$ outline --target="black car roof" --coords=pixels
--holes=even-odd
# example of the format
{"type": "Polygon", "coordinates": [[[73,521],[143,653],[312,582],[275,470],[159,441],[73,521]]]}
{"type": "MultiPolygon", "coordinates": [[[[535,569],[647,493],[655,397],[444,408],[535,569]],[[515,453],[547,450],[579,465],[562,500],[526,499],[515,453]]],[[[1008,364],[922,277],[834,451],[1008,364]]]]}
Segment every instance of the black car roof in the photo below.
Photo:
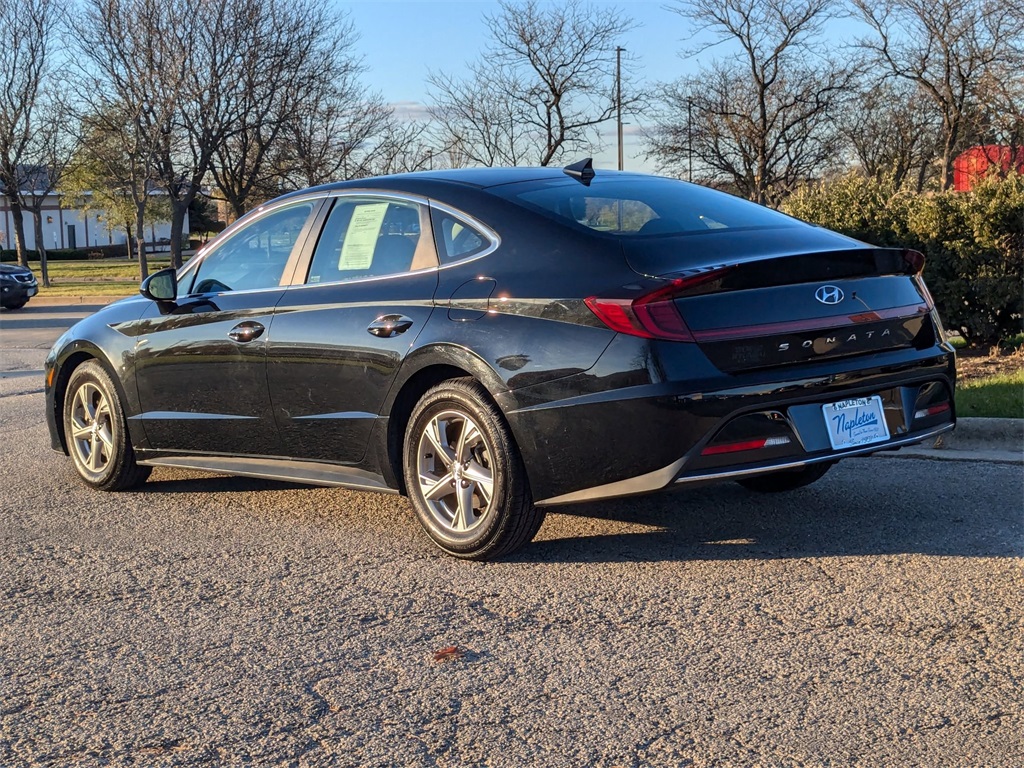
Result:
{"type": "MultiPolygon", "coordinates": [[[[329,183],[312,189],[325,190],[370,187],[389,189],[409,189],[409,185],[417,186],[419,182],[434,183],[439,182],[474,187],[480,189],[514,183],[532,181],[563,179],[570,179],[560,167],[476,167],[470,168],[450,169],[397,174],[329,183]]],[[[598,169],[598,176],[640,176],[638,174],[598,169]]]]}

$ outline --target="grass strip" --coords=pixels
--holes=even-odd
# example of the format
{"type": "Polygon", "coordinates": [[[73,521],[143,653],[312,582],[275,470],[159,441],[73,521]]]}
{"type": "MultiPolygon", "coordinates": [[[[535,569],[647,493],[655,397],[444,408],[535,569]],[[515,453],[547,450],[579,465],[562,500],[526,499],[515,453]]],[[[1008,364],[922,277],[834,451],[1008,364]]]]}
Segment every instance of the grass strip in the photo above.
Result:
{"type": "Polygon", "coordinates": [[[998,374],[957,385],[956,405],[958,417],[1024,418],[1024,370],[1010,373],[998,374]]]}

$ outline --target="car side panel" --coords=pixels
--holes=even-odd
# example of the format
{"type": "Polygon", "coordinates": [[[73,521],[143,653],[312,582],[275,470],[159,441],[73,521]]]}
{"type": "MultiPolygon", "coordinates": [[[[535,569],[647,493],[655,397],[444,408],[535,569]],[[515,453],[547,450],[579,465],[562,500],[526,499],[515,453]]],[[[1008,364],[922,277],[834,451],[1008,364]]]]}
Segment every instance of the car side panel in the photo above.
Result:
{"type": "Polygon", "coordinates": [[[360,282],[290,287],[279,304],[269,344],[267,373],[276,421],[281,435],[283,455],[306,460],[347,463],[362,461],[374,423],[382,412],[381,406],[403,361],[435,311],[432,300],[438,277],[434,270],[360,282]],[[373,336],[368,329],[378,318],[397,314],[411,321],[409,329],[390,337],[373,336]]]}

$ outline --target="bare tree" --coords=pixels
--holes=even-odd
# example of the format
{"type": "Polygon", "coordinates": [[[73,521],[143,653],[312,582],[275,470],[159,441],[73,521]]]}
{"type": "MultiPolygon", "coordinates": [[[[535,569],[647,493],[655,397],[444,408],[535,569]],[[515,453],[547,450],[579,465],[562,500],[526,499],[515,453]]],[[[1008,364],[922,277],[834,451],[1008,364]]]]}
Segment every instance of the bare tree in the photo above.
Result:
{"type": "Polygon", "coordinates": [[[300,112],[290,126],[289,141],[282,148],[283,153],[280,161],[282,181],[289,189],[370,175],[376,149],[381,138],[397,127],[393,111],[378,95],[363,93],[353,71],[350,77],[323,83],[323,87],[312,99],[307,109],[300,112]]]}
{"type": "Polygon", "coordinates": [[[153,218],[169,220],[169,205],[153,180],[146,150],[137,142],[136,123],[129,115],[112,111],[102,114],[86,114],[81,117],[79,144],[59,182],[60,193],[84,211],[94,213],[103,219],[108,233],[122,228],[126,235],[129,259],[136,252],[140,261],[140,270],[145,276],[148,266],[140,226],[153,218]]]}
{"type": "Polygon", "coordinates": [[[987,74],[1007,68],[1018,71],[1024,64],[1020,46],[1024,33],[1024,13],[1018,4],[992,0],[852,0],[859,15],[873,30],[858,43],[893,76],[916,84],[930,97],[942,119],[941,173],[940,185],[943,190],[951,186],[953,161],[968,131],[972,101],[986,101],[979,89],[987,74]]]}
{"type": "Polygon", "coordinates": [[[363,165],[362,172],[369,176],[411,172],[433,169],[436,162],[440,166],[439,154],[430,142],[426,123],[418,121],[402,121],[393,116],[388,125],[377,138],[363,165]]]}
{"type": "Polygon", "coordinates": [[[182,264],[182,240],[185,217],[211,167],[215,154],[244,124],[246,101],[239,94],[245,87],[245,80],[237,75],[240,63],[260,55],[252,46],[259,37],[266,16],[258,11],[262,0],[170,0],[184,5],[161,28],[167,53],[179,62],[174,78],[181,86],[177,106],[156,148],[155,163],[160,183],[168,194],[171,204],[171,260],[176,267],[182,264]]]}
{"type": "Polygon", "coordinates": [[[179,25],[185,25],[195,15],[187,0],[85,0],[83,8],[73,19],[73,32],[80,41],[82,53],[81,89],[88,95],[88,113],[83,116],[83,135],[98,134],[118,145],[116,151],[106,152],[111,163],[125,161],[126,165],[110,170],[121,180],[135,207],[135,238],[142,279],[149,274],[145,246],[145,216],[148,199],[156,183],[158,154],[180,136],[175,126],[185,91],[184,64],[180,46],[174,45],[179,25]]]}
{"type": "MultiPolygon", "coordinates": [[[[1014,67],[993,68],[980,79],[978,89],[979,95],[971,122],[971,133],[967,139],[972,143],[1003,146],[1010,150],[1004,154],[1015,158],[1024,148],[1024,70],[1014,67]]],[[[991,162],[997,162],[994,157],[991,162]]]]}
{"type": "Polygon", "coordinates": [[[77,148],[75,137],[68,129],[70,112],[57,95],[51,92],[45,96],[30,144],[28,155],[34,162],[22,166],[21,181],[19,185],[18,194],[23,209],[32,215],[34,227],[34,239],[39,257],[41,278],[44,287],[50,287],[46,246],[43,234],[43,213],[47,200],[56,193],[59,183],[77,148]]]}
{"type": "Polygon", "coordinates": [[[281,164],[290,154],[297,163],[308,158],[301,151],[310,149],[305,143],[293,153],[282,147],[306,129],[312,132],[314,123],[341,103],[349,108],[345,116],[350,118],[343,127],[329,119],[332,138],[343,144],[354,131],[360,133],[376,125],[375,109],[363,110],[357,76],[361,68],[352,51],[356,38],[351,24],[321,0],[302,0],[286,3],[266,0],[250,4],[250,10],[257,18],[252,25],[252,50],[261,52],[259,56],[249,56],[240,62],[239,87],[233,96],[237,101],[237,124],[217,147],[211,170],[220,193],[231,206],[236,217],[245,213],[252,199],[261,202],[281,189],[281,164]]]}
{"type": "Polygon", "coordinates": [[[839,143],[832,117],[860,73],[855,63],[840,65],[824,56],[819,39],[824,25],[834,12],[831,0],[679,0],[672,10],[695,24],[698,34],[709,34],[712,40],[689,56],[723,44],[739,52],[701,68],[699,74],[662,87],[663,109],[648,137],[649,151],[663,169],[679,172],[696,165],[698,175],[706,181],[729,187],[759,203],[776,203],[800,182],[819,173],[836,159],[839,143]]]}
{"type": "Polygon", "coordinates": [[[890,177],[896,189],[909,182],[918,192],[922,191],[933,169],[935,159],[940,148],[937,138],[940,132],[939,118],[929,98],[914,84],[884,80],[868,84],[855,95],[837,119],[840,133],[847,143],[854,160],[869,178],[890,177]]]}
{"type": "Polygon", "coordinates": [[[0,182],[13,214],[17,257],[22,266],[28,266],[22,203],[20,192],[25,182],[25,165],[34,163],[31,155],[34,139],[44,112],[43,95],[52,64],[50,48],[58,18],[58,8],[52,0],[0,0],[0,67],[0,182]]]}
{"type": "MultiPolygon", "coordinates": [[[[444,74],[431,74],[432,115],[441,127],[440,146],[457,147],[457,153],[480,165],[509,164],[533,161],[545,166],[562,156],[598,146],[597,126],[611,118],[615,111],[614,88],[616,46],[634,25],[619,9],[584,5],[578,0],[570,0],[556,7],[544,7],[535,0],[501,0],[499,13],[484,17],[492,40],[485,56],[469,67],[470,75],[463,79],[444,74]]],[[[623,106],[627,113],[643,102],[637,90],[626,85],[623,106]]]]}
{"type": "Polygon", "coordinates": [[[458,156],[457,165],[513,166],[528,162],[531,155],[537,155],[536,138],[527,127],[522,103],[511,95],[528,90],[507,68],[494,66],[490,62],[470,64],[468,77],[460,78],[441,73],[432,73],[428,79],[433,105],[430,111],[437,127],[435,142],[458,156]]]}

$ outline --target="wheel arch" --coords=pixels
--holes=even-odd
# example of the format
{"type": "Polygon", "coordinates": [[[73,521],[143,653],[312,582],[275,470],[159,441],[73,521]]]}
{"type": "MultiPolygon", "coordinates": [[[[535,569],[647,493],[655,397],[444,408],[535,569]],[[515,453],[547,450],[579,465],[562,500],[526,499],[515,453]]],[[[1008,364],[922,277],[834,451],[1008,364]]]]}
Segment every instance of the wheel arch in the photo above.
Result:
{"type": "Polygon", "coordinates": [[[497,395],[508,389],[499,375],[481,358],[466,348],[448,344],[425,347],[412,353],[403,365],[400,378],[393,386],[382,412],[387,415],[387,427],[383,442],[380,466],[388,482],[404,495],[407,491],[402,470],[402,446],[407,425],[413,409],[424,393],[432,387],[451,379],[472,378],[481,384],[498,405],[497,395]]]}
{"type": "MultiPolygon", "coordinates": [[[[69,456],[69,452],[64,425],[64,404],[69,381],[74,372],[84,363],[93,360],[102,366],[111,379],[117,391],[118,397],[123,407],[129,402],[121,380],[105,355],[100,348],[80,342],[62,356],[56,367],[53,386],[53,415],[57,433],[63,452],[69,456]]],[[[132,443],[138,443],[133,438],[132,443]]]]}

